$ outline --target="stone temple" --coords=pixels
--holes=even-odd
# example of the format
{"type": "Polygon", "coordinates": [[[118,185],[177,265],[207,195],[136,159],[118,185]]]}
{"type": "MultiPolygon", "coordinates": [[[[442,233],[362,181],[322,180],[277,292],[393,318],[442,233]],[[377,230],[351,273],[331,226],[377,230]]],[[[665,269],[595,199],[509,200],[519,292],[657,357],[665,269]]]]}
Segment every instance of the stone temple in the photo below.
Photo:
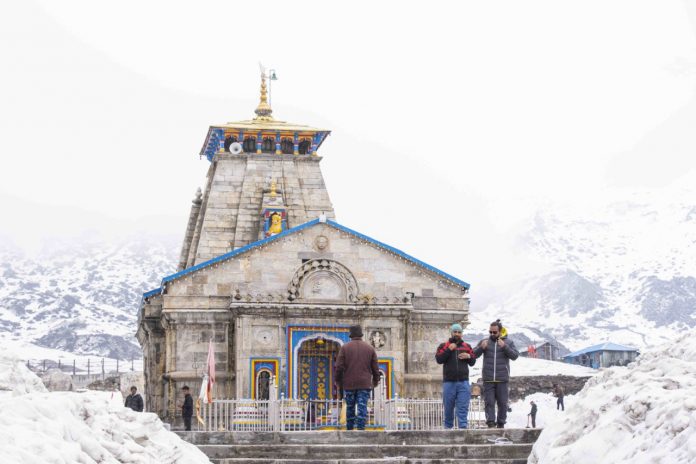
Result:
{"type": "Polygon", "coordinates": [[[275,120],[267,100],[265,78],[262,74],[260,102],[254,119],[210,126],[201,153],[210,164],[204,189],[194,197],[177,272],[162,278],[160,286],[144,294],[140,305],[137,337],[144,353],[145,396],[147,409],[170,421],[175,420],[184,383],[197,392],[205,364],[209,341],[213,339],[216,362],[215,397],[268,399],[270,382],[275,378],[279,394],[287,398],[318,399],[336,398],[338,393],[333,381],[333,365],[340,346],[348,340],[348,326],[360,323],[367,340],[376,348],[388,396],[440,397],[442,369],[434,362],[434,351],[454,322],[469,325],[468,284],[405,253],[338,223],[321,171],[319,149],[331,131],[275,120]]]}

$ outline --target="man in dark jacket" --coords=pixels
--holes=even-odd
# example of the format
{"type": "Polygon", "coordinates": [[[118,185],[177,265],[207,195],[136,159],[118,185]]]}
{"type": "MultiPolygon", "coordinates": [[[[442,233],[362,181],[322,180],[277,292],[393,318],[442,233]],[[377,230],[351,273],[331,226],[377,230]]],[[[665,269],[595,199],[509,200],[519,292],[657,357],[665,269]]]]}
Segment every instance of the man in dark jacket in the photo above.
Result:
{"type": "Polygon", "coordinates": [[[458,426],[461,430],[467,428],[470,397],[469,373],[468,366],[473,366],[476,360],[472,347],[462,340],[462,325],[454,323],[451,327],[451,337],[445,342],[438,346],[435,356],[437,363],[443,365],[443,393],[444,415],[444,427],[450,430],[453,426],[455,405],[457,414],[458,426]]]}
{"type": "Polygon", "coordinates": [[[373,347],[362,340],[363,334],[360,326],[351,326],[349,334],[351,341],[342,346],[339,352],[336,363],[336,380],[339,388],[343,390],[346,403],[346,426],[347,430],[359,429],[364,431],[367,418],[367,404],[372,389],[378,385],[380,377],[376,353],[373,347]],[[355,410],[357,405],[357,416],[355,410]]]}
{"type": "Polygon", "coordinates": [[[131,393],[132,394],[128,395],[125,401],[125,407],[128,407],[137,412],[142,412],[144,407],[143,400],[140,394],[137,393],[137,389],[134,385],[130,389],[131,393]]]}
{"type": "Polygon", "coordinates": [[[193,400],[188,386],[184,385],[182,389],[184,396],[184,402],[182,406],[182,415],[184,422],[185,430],[190,432],[192,423],[193,409],[193,400]]]}
{"type": "Polygon", "coordinates": [[[557,399],[557,410],[560,409],[564,412],[564,390],[560,385],[554,384],[553,385],[553,394],[557,399]]]}
{"type": "MultiPolygon", "coordinates": [[[[528,415],[531,419],[532,428],[536,428],[536,422],[537,406],[535,402],[534,401],[530,401],[531,407],[530,413],[528,415]]],[[[529,425],[529,420],[528,422],[528,427],[529,425]]]]}
{"type": "Polygon", "coordinates": [[[482,373],[484,383],[484,396],[486,420],[489,428],[497,427],[502,429],[506,421],[508,404],[508,383],[510,376],[509,360],[516,360],[519,354],[513,342],[507,339],[506,332],[499,320],[490,324],[489,331],[489,338],[483,340],[474,348],[474,352],[477,357],[484,355],[482,373]],[[496,402],[497,404],[497,418],[496,415],[496,402]]]}

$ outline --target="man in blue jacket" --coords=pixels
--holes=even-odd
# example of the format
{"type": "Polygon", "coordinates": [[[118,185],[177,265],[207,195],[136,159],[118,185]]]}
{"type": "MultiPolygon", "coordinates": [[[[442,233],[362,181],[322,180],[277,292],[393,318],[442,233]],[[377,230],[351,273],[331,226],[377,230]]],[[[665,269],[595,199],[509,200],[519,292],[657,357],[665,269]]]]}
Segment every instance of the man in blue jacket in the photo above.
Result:
{"type": "Polygon", "coordinates": [[[455,405],[457,414],[458,426],[461,430],[467,428],[468,422],[467,418],[468,414],[470,397],[469,374],[468,366],[474,366],[476,357],[471,347],[462,340],[462,325],[454,323],[451,327],[451,337],[445,342],[439,345],[435,355],[437,363],[443,365],[443,392],[444,414],[444,428],[449,429],[453,428],[455,405]]]}
{"type": "Polygon", "coordinates": [[[489,428],[503,428],[506,422],[508,403],[508,384],[510,376],[510,361],[518,358],[519,354],[513,342],[507,339],[507,333],[500,321],[496,320],[489,326],[489,338],[480,341],[473,351],[477,357],[483,355],[482,375],[484,383],[484,396],[486,420],[489,428]],[[497,418],[495,412],[497,402],[497,418]]]}

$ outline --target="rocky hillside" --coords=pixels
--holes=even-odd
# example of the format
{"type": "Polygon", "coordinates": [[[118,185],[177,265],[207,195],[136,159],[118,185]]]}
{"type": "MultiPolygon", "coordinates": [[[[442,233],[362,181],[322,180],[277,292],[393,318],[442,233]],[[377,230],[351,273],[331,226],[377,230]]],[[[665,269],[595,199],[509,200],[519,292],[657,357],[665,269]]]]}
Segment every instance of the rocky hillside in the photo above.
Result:
{"type": "Polygon", "coordinates": [[[696,195],[692,186],[696,184],[671,187],[659,192],[639,194],[609,202],[589,201],[580,209],[566,209],[556,206],[540,210],[527,224],[519,239],[519,247],[526,256],[549,267],[547,272],[531,276],[499,293],[483,308],[477,308],[474,329],[480,333],[491,320],[501,318],[521,343],[525,344],[532,340],[557,340],[572,350],[605,341],[609,341],[641,348],[677,338],[683,331],[696,326],[696,195]]]}
{"type": "Polygon", "coordinates": [[[40,346],[76,353],[124,359],[138,358],[142,354],[134,337],[138,303],[143,292],[156,285],[162,277],[175,269],[180,237],[131,236],[112,241],[86,235],[77,240],[45,242],[38,252],[28,254],[6,242],[0,245],[0,339],[31,341],[40,346]]]}

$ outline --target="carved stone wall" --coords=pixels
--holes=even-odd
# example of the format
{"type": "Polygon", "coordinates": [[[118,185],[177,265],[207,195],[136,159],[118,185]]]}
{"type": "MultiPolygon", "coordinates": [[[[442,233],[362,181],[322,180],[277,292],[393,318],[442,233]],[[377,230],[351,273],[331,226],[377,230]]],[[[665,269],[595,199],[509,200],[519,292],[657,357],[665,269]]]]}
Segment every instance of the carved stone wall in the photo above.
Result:
{"type": "Polygon", "coordinates": [[[261,154],[249,155],[216,154],[209,172],[201,204],[195,215],[196,224],[192,233],[188,233],[184,247],[188,252],[187,267],[197,264],[258,240],[262,198],[269,178],[276,180],[287,208],[287,227],[295,227],[318,217],[322,212],[330,218],[334,218],[334,213],[319,165],[322,158],[318,156],[306,157],[261,154]]]}
{"type": "Polygon", "coordinates": [[[380,358],[390,359],[393,368],[395,392],[403,396],[422,397],[440,396],[441,387],[441,367],[434,362],[435,347],[448,336],[448,328],[454,321],[468,325],[468,299],[461,286],[388,250],[327,224],[317,223],[306,229],[285,236],[227,260],[205,267],[167,283],[162,294],[149,298],[142,307],[138,337],[144,349],[147,403],[156,411],[171,418],[179,414],[175,404],[181,398],[180,387],[185,383],[198,388],[210,338],[214,342],[218,380],[218,394],[227,397],[249,397],[251,384],[250,359],[260,357],[280,359],[281,390],[288,375],[287,326],[307,324],[321,327],[361,325],[367,342],[374,346],[380,358]]]}

